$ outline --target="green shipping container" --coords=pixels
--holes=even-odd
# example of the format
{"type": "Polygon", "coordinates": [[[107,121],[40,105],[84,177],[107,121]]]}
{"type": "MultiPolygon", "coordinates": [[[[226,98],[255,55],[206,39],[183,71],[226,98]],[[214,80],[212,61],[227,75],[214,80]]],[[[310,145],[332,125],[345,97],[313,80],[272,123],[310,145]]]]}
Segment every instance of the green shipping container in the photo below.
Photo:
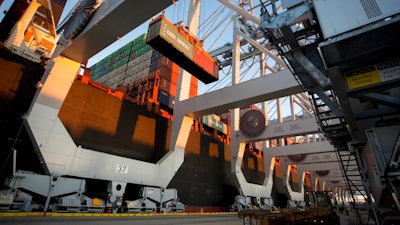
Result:
{"type": "Polygon", "coordinates": [[[224,123],[219,121],[219,117],[217,115],[213,114],[211,115],[203,116],[202,119],[202,123],[207,126],[219,131],[220,132],[224,134],[227,134],[227,125],[224,123]]]}

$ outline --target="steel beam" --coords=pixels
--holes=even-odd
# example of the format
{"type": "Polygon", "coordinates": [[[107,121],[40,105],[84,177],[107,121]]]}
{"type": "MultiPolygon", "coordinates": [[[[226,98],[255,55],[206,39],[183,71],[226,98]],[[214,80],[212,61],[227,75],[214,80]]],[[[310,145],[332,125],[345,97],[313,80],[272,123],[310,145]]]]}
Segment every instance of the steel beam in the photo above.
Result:
{"type": "Polygon", "coordinates": [[[117,0],[102,1],[103,3],[97,10],[89,22],[76,38],[74,38],[73,41],[61,54],[77,62],[86,62],[91,57],[99,52],[132,30],[145,22],[153,16],[162,11],[174,2],[171,0],[153,0],[139,1],[117,0]]]}
{"type": "Polygon", "coordinates": [[[289,70],[284,70],[244,82],[222,89],[211,92],[192,98],[178,102],[174,106],[174,111],[181,111],[190,116],[195,118],[201,116],[216,113],[216,114],[223,113],[235,108],[247,107],[252,104],[295,94],[303,92],[302,88],[296,80],[289,70]]]}
{"type": "MultiPolygon", "coordinates": [[[[294,164],[298,165],[305,164],[316,163],[333,162],[337,162],[338,160],[337,156],[335,152],[324,152],[326,153],[307,154],[303,161],[297,162],[292,162],[290,159],[289,157],[288,160],[294,164]]],[[[292,155],[301,154],[303,153],[299,153],[293,152],[292,155]]]]}
{"type": "Polygon", "coordinates": [[[329,162],[327,163],[311,164],[307,164],[297,165],[297,170],[300,171],[309,171],[309,172],[325,170],[331,170],[335,169],[336,170],[341,169],[339,163],[337,162],[329,162]]]}
{"type": "Polygon", "coordinates": [[[317,124],[314,118],[305,118],[277,124],[272,124],[267,127],[262,134],[254,138],[250,138],[244,135],[238,131],[236,134],[241,142],[259,141],[264,140],[281,138],[286,137],[290,137],[309,134],[316,133],[320,132],[317,124]]]}
{"type": "Polygon", "coordinates": [[[306,143],[302,144],[290,145],[268,148],[268,154],[276,156],[283,156],[297,154],[308,154],[319,153],[330,152],[334,151],[334,147],[327,141],[322,141],[318,142],[306,143]]]}
{"type": "Polygon", "coordinates": [[[258,17],[250,13],[244,9],[240,7],[231,1],[227,0],[217,0],[226,7],[231,9],[232,10],[236,12],[242,16],[258,25],[261,23],[261,19],[258,17]]]}

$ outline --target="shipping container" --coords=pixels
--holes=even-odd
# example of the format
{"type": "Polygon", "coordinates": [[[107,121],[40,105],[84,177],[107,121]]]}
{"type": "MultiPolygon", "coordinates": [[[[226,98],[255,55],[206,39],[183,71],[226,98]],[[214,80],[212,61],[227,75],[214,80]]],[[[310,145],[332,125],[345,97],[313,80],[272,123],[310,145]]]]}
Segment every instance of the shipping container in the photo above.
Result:
{"type": "Polygon", "coordinates": [[[159,57],[157,61],[157,65],[160,67],[166,67],[171,70],[172,70],[172,68],[173,62],[171,60],[164,56],[160,57],[159,57]]]}
{"type": "Polygon", "coordinates": [[[176,84],[177,84],[177,80],[178,74],[176,74],[178,73],[174,74],[171,72],[173,71],[168,68],[164,66],[158,68],[159,72],[159,75],[160,77],[165,79],[176,84]]]}
{"type": "MultiPolygon", "coordinates": [[[[173,62],[172,67],[171,69],[173,73],[179,74],[180,72],[180,68],[175,62],[174,64],[173,62]]],[[[193,78],[197,80],[197,78],[193,77],[191,78],[193,78]]]]}
{"type": "MultiPolygon", "coordinates": [[[[110,88],[115,89],[121,84],[129,88],[129,96],[140,104],[144,104],[148,101],[148,97],[155,95],[165,110],[171,112],[175,103],[176,92],[180,67],[158,51],[154,50],[145,43],[146,35],[144,34],[109,55],[94,65],[92,72],[92,78],[98,82],[102,83],[110,88]],[[158,92],[154,87],[154,78],[158,80],[157,84],[158,92]]],[[[190,93],[189,96],[192,97],[197,96],[198,86],[198,79],[192,76],[191,81],[190,93]]]]}
{"type": "Polygon", "coordinates": [[[207,84],[218,80],[218,66],[215,59],[214,59],[206,52],[201,47],[196,38],[187,33],[183,27],[177,28],[161,15],[150,23],[146,42],[151,46],[164,55],[172,60],[180,66],[203,82],[207,84]],[[197,42],[192,42],[188,40],[194,40],[197,42]],[[205,63],[205,65],[201,64],[205,63]],[[195,57],[196,52],[196,59],[195,57]]]}
{"type": "Polygon", "coordinates": [[[169,106],[170,102],[170,97],[169,93],[162,90],[160,90],[158,96],[158,100],[160,103],[161,104],[165,106],[169,106]]]}
{"type": "Polygon", "coordinates": [[[163,78],[160,78],[159,90],[160,89],[166,92],[167,92],[172,96],[176,96],[176,89],[177,85],[170,82],[170,81],[163,78]]]}
{"type": "Polygon", "coordinates": [[[190,98],[193,97],[197,96],[198,94],[198,80],[197,78],[192,76],[191,81],[189,96],[190,98]]]}
{"type": "Polygon", "coordinates": [[[227,124],[224,123],[220,121],[220,117],[219,116],[215,114],[210,114],[212,115],[203,116],[202,119],[202,123],[207,126],[219,131],[220,132],[224,134],[227,134],[227,124]]]}
{"type": "MultiPolygon", "coordinates": [[[[195,48],[194,49],[194,62],[198,65],[207,73],[213,76],[217,76],[218,72],[218,65],[216,64],[214,59],[210,57],[210,55],[205,53],[204,50],[201,49],[197,47],[195,48]]],[[[218,77],[215,78],[218,79],[218,77]]]]}
{"type": "Polygon", "coordinates": [[[186,58],[192,61],[193,59],[193,45],[184,37],[178,32],[177,28],[163,17],[159,17],[159,19],[157,19],[150,24],[149,28],[146,42],[151,46],[164,55],[170,57],[175,55],[180,58],[184,58],[181,56],[186,56],[186,58]]]}

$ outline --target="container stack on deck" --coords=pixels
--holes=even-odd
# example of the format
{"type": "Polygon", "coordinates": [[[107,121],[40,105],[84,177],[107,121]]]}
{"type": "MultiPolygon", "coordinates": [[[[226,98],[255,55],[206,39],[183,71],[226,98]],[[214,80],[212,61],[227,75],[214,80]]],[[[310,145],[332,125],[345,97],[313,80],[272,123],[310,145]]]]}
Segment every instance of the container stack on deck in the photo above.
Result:
{"type": "Polygon", "coordinates": [[[118,85],[123,84],[128,84],[144,76],[148,75],[150,65],[152,48],[150,46],[146,45],[144,41],[147,35],[143,34],[103,59],[96,64],[92,66],[92,73],[91,78],[96,81],[104,84],[112,88],[116,89],[118,85]]]}
{"type": "MultiPolygon", "coordinates": [[[[173,107],[175,100],[179,74],[180,70],[179,66],[145,43],[146,38],[146,34],[143,34],[100,61],[91,67],[92,73],[90,78],[113,89],[117,89],[121,85],[127,87],[127,95],[136,103],[145,107],[149,103],[154,103],[159,107],[168,111],[172,112],[173,107]]],[[[192,77],[189,97],[197,96],[198,90],[198,78],[192,77]]]]}

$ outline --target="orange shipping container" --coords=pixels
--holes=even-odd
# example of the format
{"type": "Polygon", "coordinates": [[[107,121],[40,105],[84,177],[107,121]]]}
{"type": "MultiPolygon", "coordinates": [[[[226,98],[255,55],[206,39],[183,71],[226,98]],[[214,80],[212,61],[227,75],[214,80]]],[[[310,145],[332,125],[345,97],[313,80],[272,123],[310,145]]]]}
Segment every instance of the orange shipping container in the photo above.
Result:
{"type": "Polygon", "coordinates": [[[189,98],[194,97],[198,95],[198,87],[196,86],[191,85],[190,90],[189,97],[191,97],[189,98]]]}
{"type": "Polygon", "coordinates": [[[172,72],[174,73],[178,73],[179,75],[180,69],[180,68],[177,64],[173,63],[172,66],[172,72]]]}
{"type": "Polygon", "coordinates": [[[191,85],[195,85],[198,86],[198,79],[196,77],[192,76],[191,81],[191,85]]]}
{"type": "Polygon", "coordinates": [[[172,83],[177,84],[178,83],[179,71],[177,72],[172,71],[171,74],[171,80],[170,78],[171,82],[172,83]]]}
{"type": "Polygon", "coordinates": [[[217,77],[214,70],[215,68],[214,69],[215,64],[213,59],[205,52],[200,49],[196,48],[194,50],[194,62],[206,71],[206,72],[214,77],[217,77]]]}

